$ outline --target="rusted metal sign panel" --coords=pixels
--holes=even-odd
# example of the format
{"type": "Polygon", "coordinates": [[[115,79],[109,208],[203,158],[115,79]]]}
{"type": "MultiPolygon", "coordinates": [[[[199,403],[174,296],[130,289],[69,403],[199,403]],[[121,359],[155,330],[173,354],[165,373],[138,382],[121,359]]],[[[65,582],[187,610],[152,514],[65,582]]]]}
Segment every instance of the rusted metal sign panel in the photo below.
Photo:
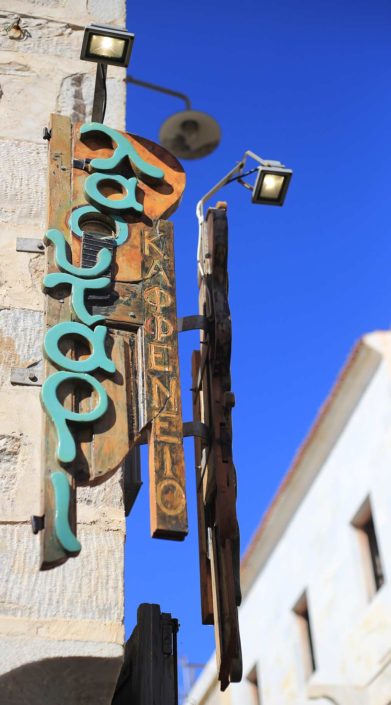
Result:
{"type": "Polygon", "coordinates": [[[44,286],[46,295],[44,354],[46,358],[42,391],[44,418],[43,464],[45,495],[45,527],[42,533],[42,569],[50,568],[77,554],[81,547],[76,535],[75,493],[78,484],[99,482],[119,467],[135,445],[148,435],[150,466],[151,530],[155,537],[183,539],[187,532],[187,522],[177,341],[175,279],[172,225],[164,220],[178,206],[185,184],[185,174],[175,158],[158,145],[97,123],[78,125],[72,129],[68,118],[53,114],[49,147],[49,209],[44,286]]]}
{"type": "Polygon", "coordinates": [[[208,210],[207,219],[203,226],[201,246],[199,311],[208,321],[207,330],[201,330],[201,352],[194,351],[192,361],[193,418],[195,422],[201,421],[209,427],[210,437],[208,441],[201,438],[195,438],[196,473],[202,620],[204,624],[215,624],[215,633],[218,674],[222,691],[232,682],[240,681],[242,674],[241,650],[237,608],[241,600],[239,571],[240,567],[239,531],[236,513],[236,474],[232,456],[232,434],[231,411],[234,404],[230,374],[231,338],[231,324],[228,295],[227,257],[228,253],[228,233],[226,209],[221,207],[208,210]]]}

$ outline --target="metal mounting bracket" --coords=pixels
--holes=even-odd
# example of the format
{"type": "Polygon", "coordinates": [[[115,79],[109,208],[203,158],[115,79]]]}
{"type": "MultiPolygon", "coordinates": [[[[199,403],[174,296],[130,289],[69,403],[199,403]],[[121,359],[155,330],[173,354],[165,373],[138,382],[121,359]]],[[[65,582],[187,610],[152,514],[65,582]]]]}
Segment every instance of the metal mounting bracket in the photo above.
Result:
{"type": "Polygon", "coordinates": [[[21,368],[11,368],[10,382],[14,385],[33,386],[42,386],[42,368],[37,366],[31,366],[33,367],[21,368]]]}
{"type": "Polygon", "coordinates": [[[45,252],[45,246],[42,240],[37,238],[30,238],[16,237],[16,251],[21,252],[29,252],[33,253],[42,254],[45,252]]]}
{"type": "Polygon", "coordinates": [[[207,317],[202,315],[191,315],[177,319],[177,329],[178,333],[187,331],[192,330],[202,330],[207,331],[209,328],[209,323],[207,317]]]}
{"type": "MultiPolygon", "coordinates": [[[[188,422],[183,422],[183,437],[198,437],[202,439],[205,443],[208,443],[210,439],[210,434],[209,429],[207,425],[200,421],[192,421],[188,422]]],[[[136,444],[136,446],[144,445],[148,442],[147,438],[147,434],[142,432],[136,444]]]]}
{"type": "Polygon", "coordinates": [[[188,422],[183,422],[183,437],[196,437],[201,438],[204,442],[208,443],[210,439],[210,433],[209,429],[207,425],[200,421],[192,421],[188,422]]]}
{"type": "Polygon", "coordinates": [[[31,525],[33,534],[37,534],[44,529],[45,518],[44,514],[43,516],[32,515],[31,518],[31,525]]]}
{"type": "Polygon", "coordinates": [[[76,168],[82,170],[90,171],[90,169],[89,165],[91,161],[92,160],[88,158],[86,159],[73,159],[73,168],[76,168]]]}

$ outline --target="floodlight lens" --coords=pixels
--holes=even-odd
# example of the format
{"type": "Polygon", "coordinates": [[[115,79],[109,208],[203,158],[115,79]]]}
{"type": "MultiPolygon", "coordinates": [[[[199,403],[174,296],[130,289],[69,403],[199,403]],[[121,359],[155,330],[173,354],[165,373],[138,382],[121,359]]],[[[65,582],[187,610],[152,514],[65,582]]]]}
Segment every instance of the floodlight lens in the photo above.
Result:
{"type": "Polygon", "coordinates": [[[265,175],[263,179],[260,192],[260,197],[270,200],[278,200],[280,196],[282,188],[284,183],[285,177],[282,175],[272,174],[270,173],[265,175]]]}
{"type": "Polygon", "coordinates": [[[123,59],[126,49],[126,41],[123,39],[106,36],[96,34],[92,34],[90,38],[89,49],[89,54],[101,58],[111,59],[120,61],[123,59]]]}

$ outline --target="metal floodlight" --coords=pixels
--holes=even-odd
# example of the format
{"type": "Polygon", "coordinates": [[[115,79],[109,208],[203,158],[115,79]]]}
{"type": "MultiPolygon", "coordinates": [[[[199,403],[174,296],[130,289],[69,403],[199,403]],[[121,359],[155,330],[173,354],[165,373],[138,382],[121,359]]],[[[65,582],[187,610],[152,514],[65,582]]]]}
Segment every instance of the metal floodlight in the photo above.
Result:
{"type": "Polygon", "coordinates": [[[287,192],[292,175],[292,170],[287,168],[280,161],[265,160],[260,157],[248,149],[239,163],[229,172],[211,189],[200,200],[197,204],[196,213],[199,225],[199,233],[197,257],[199,270],[202,276],[201,252],[202,230],[205,221],[204,214],[204,205],[216,192],[229,183],[236,181],[248,189],[252,191],[252,203],[259,204],[282,206],[287,192]],[[253,159],[261,165],[244,172],[244,168],[248,158],[253,159]],[[257,171],[256,181],[254,185],[249,184],[242,178],[257,171]]]}
{"type": "Polygon", "coordinates": [[[287,192],[293,171],[284,167],[262,166],[258,168],[258,173],[252,195],[252,203],[258,204],[282,206],[287,192]]]}
{"type": "Polygon", "coordinates": [[[126,30],[102,25],[93,24],[85,28],[80,59],[97,63],[95,87],[92,114],[92,121],[102,123],[105,115],[107,99],[106,85],[107,65],[113,65],[121,67],[128,67],[130,56],[134,41],[134,35],[126,30]]]}
{"type": "Polygon", "coordinates": [[[135,35],[125,30],[102,25],[92,24],[85,29],[80,58],[83,60],[125,67],[129,65],[130,56],[134,41],[135,35]]]}

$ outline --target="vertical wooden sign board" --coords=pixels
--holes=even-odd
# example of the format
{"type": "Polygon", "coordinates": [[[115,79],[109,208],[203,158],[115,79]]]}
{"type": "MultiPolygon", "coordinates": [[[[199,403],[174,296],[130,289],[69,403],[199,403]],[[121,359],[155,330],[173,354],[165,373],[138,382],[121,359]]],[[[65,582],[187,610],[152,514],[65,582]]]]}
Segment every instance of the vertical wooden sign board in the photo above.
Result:
{"type": "Polygon", "coordinates": [[[187,521],[177,338],[173,230],[171,223],[164,221],[178,206],[185,184],[185,174],[176,159],[159,145],[97,123],[72,126],[68,118],[53,114],[49,147],[49,209],[44,287],[46,293],[44,350],[45,364],[42,403],[44,411],[43,464],[45,505],[41,569],[51,568],[78,554],[82,548],[76,536],[76,485],[101,482],[121,465],[133,447],[147,434],[149,440],[151,520],[152,536],[171,539],[183,539],[187,532],[187,521]]]}
{"type": "Polygon", "coordinates": [[[204,624],[214,624],[215,632],[218,674],[222,691],[232,682],[240,682],[242,674],[241,649],[237,609],[241,600],[239,571],[240,567],[239,531],[236,513],[236,475],[232,455],[232,434],[231,411],[234,404],[230,374],[231,338],[231,324],[228,295],[227,257],[228,253],[228,233],[226,209],[222,207],[208,210],[206,222],[203,227],[201,246],[199,311],[209,321],[208,330],[201,332],[201,352],[194,351],[192,361],[193,419],[204,423],[211,430],[209,443],[196,438],[195,445],[202,619],[204,624]]]}

